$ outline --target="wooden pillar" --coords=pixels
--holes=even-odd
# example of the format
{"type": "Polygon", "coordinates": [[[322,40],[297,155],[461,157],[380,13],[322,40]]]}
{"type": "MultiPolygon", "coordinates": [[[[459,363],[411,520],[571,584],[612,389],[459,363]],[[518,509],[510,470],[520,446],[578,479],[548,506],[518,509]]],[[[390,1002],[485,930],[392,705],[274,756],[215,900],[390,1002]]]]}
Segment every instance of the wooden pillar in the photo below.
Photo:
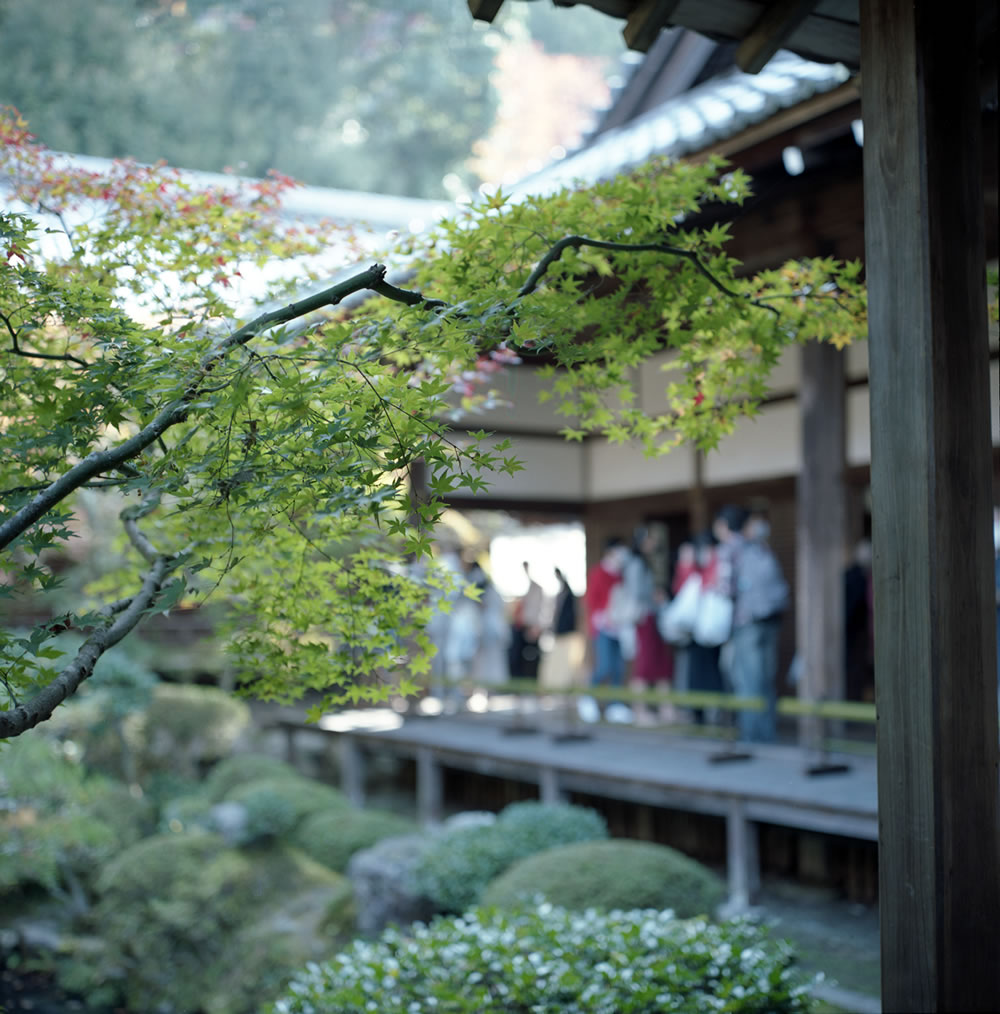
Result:
{"type": "Polygon", "coordinates": [[[541,767],[539,771],[539,794],[541,803],[554,804],[566,802],[566,796],[560,785],[557,771],[551,767],[541,767]]]}
{"type": "Polygon", "coordinates": [[[417,816],[420,823],[424,825],[436,823],[441,820],[443,803],[443,772],[431,748],[421,747],[416,752],[416,778],[417,816]]]}
{"type": "MultiPolygon", "coordinates": [[[[796,643],[802,670],[797,693],[806,700],[844,699],[844,604],[843,579],[846,514],[844,476],[845,438],[844,355],[834,345],[812,341],[802,349],[799,403],[801,416],[802,466],[797,485],[797,562],[796,643]]],[[[819,718],[807,716],[800,721],[800,742],[814,749],[820,748],[823,731],[819,718]]]]}
{"type": "Polygon", "coordinates": [[[341,788],[352,804],[361,807],[365,805],[365,795],[364,756],[360,745],[351,735],[341,733],[339,743],[339,761],[341,780],[341,788]]]}
{"type": "Polygon", "coordinates": [[[869,289],[876,693],[878,718],[879,852],[883,1009],[887,1011],[995,1011],[1000,993],[997,929],[1000,924],[1000,876],[995,621],[992,586],[990,409],[975,22],[975,3],[914,3],[910,0],[861,0],[866,254],[869,289]]]}
{"type": "Polygon", "coordinates": [[[729,914],[735,914],[746,910],[760,886],[758,831],[756,823],[746,819],[744,801],[737,799],[730,800],[726,821],[727,839],[727,873],[729,892],[727,910],[729,914]]]}

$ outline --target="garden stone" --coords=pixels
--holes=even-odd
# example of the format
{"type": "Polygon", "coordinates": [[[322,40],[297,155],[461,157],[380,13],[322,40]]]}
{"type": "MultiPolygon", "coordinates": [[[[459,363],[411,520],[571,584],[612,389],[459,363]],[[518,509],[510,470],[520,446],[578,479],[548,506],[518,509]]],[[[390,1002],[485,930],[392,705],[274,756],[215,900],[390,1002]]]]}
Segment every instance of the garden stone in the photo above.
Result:
{"type": "Polygon", "coordinates": [[[424,850],[433,839],[433,835],[419,832],[385,839],[371,847],[355,853],[348,864],[347,873],[353,886],[357,911],[357,927],[362,934],[377,933],[393,923],[404,925],[418,920],[427,921],[435,910],[429,900],[415,892],[412,879],[413,869],[424,850]]]}

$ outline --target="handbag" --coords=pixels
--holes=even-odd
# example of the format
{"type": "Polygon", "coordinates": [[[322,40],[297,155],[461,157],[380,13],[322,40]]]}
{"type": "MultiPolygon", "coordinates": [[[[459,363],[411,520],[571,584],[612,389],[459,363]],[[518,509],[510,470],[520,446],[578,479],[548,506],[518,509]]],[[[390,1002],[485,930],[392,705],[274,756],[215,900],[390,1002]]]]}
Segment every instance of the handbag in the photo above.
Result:
{"type": "Polygon", "coordinates": [[[712,588],[702,590],[698,606],[698,613],[692,633],[695,642],[704,647],[717,647],[728,641],[732,633],[733,611],[733,600],[712,588]]]}
{"type": "Polygon", "coordinates": [[[702,582],[699,574],[693,573],[684,582],[672,600],[659,611],[657,618],[657,629],[666,643],[685,646],[690,641],[699,612],[702,582]]]}

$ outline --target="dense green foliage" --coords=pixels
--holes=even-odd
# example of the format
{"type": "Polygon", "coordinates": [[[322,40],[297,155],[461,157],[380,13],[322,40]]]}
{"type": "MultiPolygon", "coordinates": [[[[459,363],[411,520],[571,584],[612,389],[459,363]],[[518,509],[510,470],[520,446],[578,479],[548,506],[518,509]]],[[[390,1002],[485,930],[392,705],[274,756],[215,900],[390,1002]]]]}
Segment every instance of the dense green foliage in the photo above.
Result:
{"type": "Polygon", "coordinates": [[[597,907],[605,910],[639,908],[671,909],[680,917],[711,915],[725,898],[725,887],[720,878],[700,864],[671,848],[651,843],[618,839],[567,845],[533,855],[513,865],[491,883],[481,897],[484,904],[516,908],[540,894],[554,904],[575,910],[597,907]]]}
{"type": "Polygon", "coordinates": [[[308,855],[328,868],[340,872],[346,871],[349,860],[357,852],[373,845],[382,839],[415,832],[418,828],[413,822],[390,812],[375,810],[340,809],[332,812],[326,811],[317,812],[304,819],[292,836],[292,841],[308,855]]]}
{"type": "MultiPolygon", "coordinates": [[[[106,949],[90,971],[92,988],[117,989],[133,1010],[154,1010],[161,1006],[181,1014],[199,1011],[224,1014],[257,1010],[262,989],[273,988],[288,974],[287,960],[295,954],[302,961],[330,952],[351,930],[350,888],[344,879],[292,851],[242,852],[226,847],[219,837],[205,833],[155,835],[128,849],[107,865],[97,885],[101,897],[94,914],[106,949]],[[296,908],[309,915],[294,933],[281,912],[296,908]]],[[[82,968],[74,969],[78,979],[87,975],[82,968]]]]}
{"type": "Polygon", "coordinates": [[[0,786],[0,896],[38,887],[78,915],[88,912],[93,896],[94,884],[104,864],[149,831],[152,820],[147,806],[120,784],[100,776],[89,774],[80,764],[66,756],[57,745],[44,738],[18,740],[4,751],[0,786]]]}
{"type": "Polygon", "coordinates": [[[212,768],[205,781],[205,793],[212,800],[217,802],[227,798],[230,792],[240,786],[263,779],[300,778],[299,772],[291,765],[269,754],[249,753],[237,753],[223,759],[212,768]]]}
{"type": "Polygon", "coordinates": [[[274,1006],[274,1014],[404,1014],[411,1011],[439,1010],[455,1014],[497,1014],[520,1011],[536,1014],[695,1014],[718,1011],[779,1014],[809,1011],[808,984],[794,974],[788,945],[770,941],[764,930],[746,921],[715,925],[703,920],[677,921],[669,913],[653,910],[572,913],[546,904],[514,914],[479,908],[456,918],[438,918],[428,927],[418,924],[406,930],[388,930],[375,943],[359,942],[329,962],[298,973],[283,998],[274,1006]]]}
{"type": "MultiPolygon", "coordinates": [[[[457,402],[487,400],[492,374],[524,356],[546,354],[551,385],[545,392],[567,416],[566,438],[600,434],[660,453],[686,440],[710,447],[762,398],[769,370],[789,342],[817,338],[843,344],[865,329],[859,265],[816,261],[737,280],[735,262],[724,253],[727,228],[689,229],[684,220],[709,205],[738,206],[750,189],[745,176],[714,159],[699,165],[652,163],[635,173],[591,188],[513,204],[501,193],[467,209],[460,218],[410,245],[422,294],[389,286],[380,264],[358,272],[317,295],[252,318],[235,293],[249,293],[242,272],[320,249],[330,238],[281,226],[277,209],[288,182],[280,178],[200,193],[168,169],[121,164],[102,174],[67,168],[33,142],[21,119],[0,117],[3,168],[19,198],[50,213],[43,257],[37,228],[22,215],[0,212],[0,330],[9,340],[0,357],[0,414],[5,420],[5,453],[0,462],[0,548],[8,578],[0,593],[44,595],[59,586],[47,556],[75,535],[75,497],[84,488],[105,493],[117,504],[135,571],[122,567],[93,590],[101,596],[21,637],[0,637],[0,736],[17,735],[44,719],[90,675],[94,661],[150,612],[199,601],[224,584],[232,610],[230,648],[245,692],[285,702],[318,690],[326,703],[410,692],[430,663],[424,626],[447,576],[428,562],[435,522],[451,493],[482,491],[493,473],[519,468],[508,447],[482,433],[454,437],[444,421],[457,402]],[[667,368],[664,411],[651,415],[636,408],[631,368],[653,355],[667,368]],[[68,626],[88,634],[76,656],[61,656],[49,636],[68,626]],[[349,312],[314,313],[364,289],[386,298],[349,312]],[[427,499],[410,497],[411,466],[427,466],[427,499]]],[[[288,278],[256,294],[262,300],[288,292],[288,278]]]]}
{"type": "Polygon", "coordinates": [[[512,864],[539,851],[574,842],[586,842],[606,837],[608,832],[604,820],[594,810],[567,804],[547,804],[524,802],[511,805],[502,812],[495,823],[446,830],[422,852],[414,870],[414,882],[418,892],[429,898],[440,911],[458,913],[476,904],[487,885],[512,864]]]}
{"type": "Polygon", "coordinates": [[[235,802],[244,802],[256,795],[266,793],[282,797],[291,809],[292,826],[313,813],[344,809],[350,806],[346,796],[339,790],[304,777],[290,779],[280,776],[247,783],[234,789],[227,794],[226,799],[235,802]]]}

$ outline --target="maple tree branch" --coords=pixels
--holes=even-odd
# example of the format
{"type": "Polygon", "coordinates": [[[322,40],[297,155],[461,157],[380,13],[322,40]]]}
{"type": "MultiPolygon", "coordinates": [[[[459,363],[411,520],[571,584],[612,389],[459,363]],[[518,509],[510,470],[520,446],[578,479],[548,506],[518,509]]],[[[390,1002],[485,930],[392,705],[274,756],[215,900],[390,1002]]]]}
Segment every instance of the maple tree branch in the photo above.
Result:
{"type": "Polygon", "coordinates": [[[656,252],[688,260],[718,291],[733,299],[742,301],[780,316],[780,310],[729,288],[711,272],[694,251],[659,242],[641,243],[625,243],[597,240],[578,235],[569,235],[556,242],[538,262],[518,292],[519,298],[534,292],[551,265],[558,261],[565,250],[589,247],[617,252],[656,252]]]}
{"type": "Polygon", "coordinates": [[[349,295],[375,286],[383,281],[386,269],[382,264],[375,265],[314,295],[261,315],[233,332],[205,357],[186,385],[183,395],[166,406],[145,426],[128,439],[113,447],[92,452],[50,484],[27,504],[0,525],[0,549],[4,548],[70,494],[101,473],[119,468],[161,437],[165,431],[186,419],[190,404],[202,393],[205,379],[233,350],[246,344],[262,332],[329,306],[336,305],[349,295]]]}
{"type": "Polygon", "coordinates": [[[0,713],[0,739],[17,736],[51,717],[56,708],[93,674],[94,668],[101,656],[133,630],[156,599],[166,578],[178,562],[172,557],[160,555],[155,558],[145,575],[141,588],[135,595],[115,602],[98,611],[112,621],[97,630],[87,638],[72,661],[45,687],[38,692],[31,700],[0,713]]]}

